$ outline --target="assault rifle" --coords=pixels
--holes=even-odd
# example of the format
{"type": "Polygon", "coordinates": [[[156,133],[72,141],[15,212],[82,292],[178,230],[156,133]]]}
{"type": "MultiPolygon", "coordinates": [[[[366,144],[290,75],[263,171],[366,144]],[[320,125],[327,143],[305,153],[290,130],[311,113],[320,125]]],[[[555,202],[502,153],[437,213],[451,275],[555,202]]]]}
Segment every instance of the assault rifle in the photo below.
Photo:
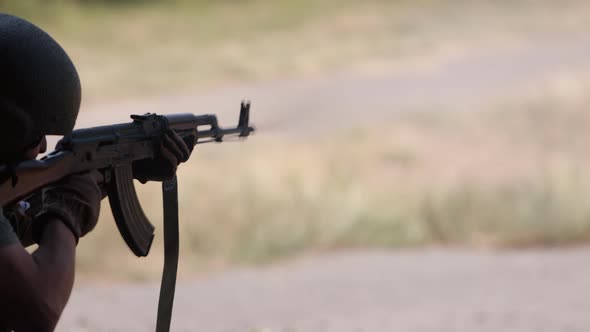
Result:
{"type": "MultiPolygon", "coordinates": [[[[70,174],[98,170],[103,174],[112,212],[120,233],[130,250],[139,257],[148,255],[154,235],[154,227],[145,216],[134,188],[132,164],[136,161],[154,158],[159,146],[159,138],[169,130],[173,130],[186,142],[189,137],[196,144],[223,141],[224,137],[229,136],[247,137],[255,129],[249,125],[250,102],[242,102],[240,112],[238,125],[234,128],[220,128],[215,115],[174,114],[168,115],[147,114],[130,116],[134,120],[130,123],[102,126],[76,130],[62,139],[55,150],[40,160],[25,161],[17,165],[15,169],[9,170],[6,166],[0,167],[0,173],[12,172],[12,180],[0,184],[0,207],[22,199],[33,192],[70,174]]],[[[175,284],[178,253],[178,217],[176,177],[172,180],[163,182],[164,202],[164,232],[165,258],[157,326],[157,331],[168,331],[175,284]]]]}

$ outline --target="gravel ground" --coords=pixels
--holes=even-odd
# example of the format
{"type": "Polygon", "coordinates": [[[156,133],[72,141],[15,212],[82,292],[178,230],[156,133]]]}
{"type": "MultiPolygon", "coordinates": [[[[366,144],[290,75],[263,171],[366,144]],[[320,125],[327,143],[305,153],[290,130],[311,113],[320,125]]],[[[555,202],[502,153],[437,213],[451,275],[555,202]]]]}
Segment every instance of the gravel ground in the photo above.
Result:
{"type": "MultiPolygon", "coordinates": [[[[590,263],[590,247],[570,249],[491,252],[477,252],[455,249],[434,249],[392,252],[365,251],[330,254],[268,268],[233,271],[179,283],[171,331],[259,331],[308,332],[407,331],[536,331],[590,331],[590,263]]],[[[153,331],[159,286],[155,284],[132,285],[124,284],[77,285],[59,327],[58,331],[153,331]]]]}

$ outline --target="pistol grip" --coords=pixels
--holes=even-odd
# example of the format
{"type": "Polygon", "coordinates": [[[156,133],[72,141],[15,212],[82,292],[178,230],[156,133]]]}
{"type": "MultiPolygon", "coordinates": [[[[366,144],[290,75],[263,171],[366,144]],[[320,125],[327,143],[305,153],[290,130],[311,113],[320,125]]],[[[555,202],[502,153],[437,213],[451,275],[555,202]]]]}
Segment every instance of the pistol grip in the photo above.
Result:
{"type": "Polygon", "coordinates": [[[108,189],[108,193],[109,201],[114,218],[121,235],[132,252],[139,257],[147,256],[149,252],[154,236],[154,226],[150,223],[142,209],[137,196],[133,182],[133,177],[132,168],[130,164],[118,165],[113,168],[110,183],[108,189]]]}

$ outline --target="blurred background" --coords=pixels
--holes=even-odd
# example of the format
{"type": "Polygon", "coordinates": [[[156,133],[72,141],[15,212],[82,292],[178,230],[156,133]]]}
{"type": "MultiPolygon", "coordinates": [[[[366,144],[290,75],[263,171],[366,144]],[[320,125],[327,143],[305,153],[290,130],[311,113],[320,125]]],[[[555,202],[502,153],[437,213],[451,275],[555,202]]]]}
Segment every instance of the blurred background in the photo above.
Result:
{"type": "MultiPolygon", "coordinates": [[[[252,100],[251,120],[259,131],[246,141],[197,146],[190,161],[180,168],[181,249],[180,282],[173,328],[182,331],[588,331],[590,302],[582,294],[590,289],[589,250],[584,246],[590,239],[590,111],[587,106],[590,99],[590,3],[582,0],[455,1],[315,0],[159,0],[111,1],[103,0],[0,0],[0,10],[27,18],[51,34],[69,52],[81,75],[84,102],[77,128],[129,121],[129,114],[193,112],[218,114],[222,125],[235,126],[242,98],[252,100]]],[[[160,185],[136,186],[147,214],[158,229],[150,257],[136,260],[119,237],[106,202],[98,228],[79,244],[77,285],[61,326],[67,331],[152,331],[162,259],[160,185]]]]}

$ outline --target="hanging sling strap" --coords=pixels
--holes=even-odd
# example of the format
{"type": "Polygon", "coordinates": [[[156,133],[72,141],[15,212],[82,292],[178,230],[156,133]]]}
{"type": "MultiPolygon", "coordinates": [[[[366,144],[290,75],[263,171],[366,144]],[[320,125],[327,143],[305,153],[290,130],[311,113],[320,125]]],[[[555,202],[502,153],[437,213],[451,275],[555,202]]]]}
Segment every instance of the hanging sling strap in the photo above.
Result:
{"type": "Polygon", "coordinates": [[[168,332],[170,328],[171,319],[175,290],[179,252],[178,198],[176,175],[173,179],[162,182],[163,200],[164,230],[164,265],[161,283],[157,316],[156,332],[168,332]]]}

